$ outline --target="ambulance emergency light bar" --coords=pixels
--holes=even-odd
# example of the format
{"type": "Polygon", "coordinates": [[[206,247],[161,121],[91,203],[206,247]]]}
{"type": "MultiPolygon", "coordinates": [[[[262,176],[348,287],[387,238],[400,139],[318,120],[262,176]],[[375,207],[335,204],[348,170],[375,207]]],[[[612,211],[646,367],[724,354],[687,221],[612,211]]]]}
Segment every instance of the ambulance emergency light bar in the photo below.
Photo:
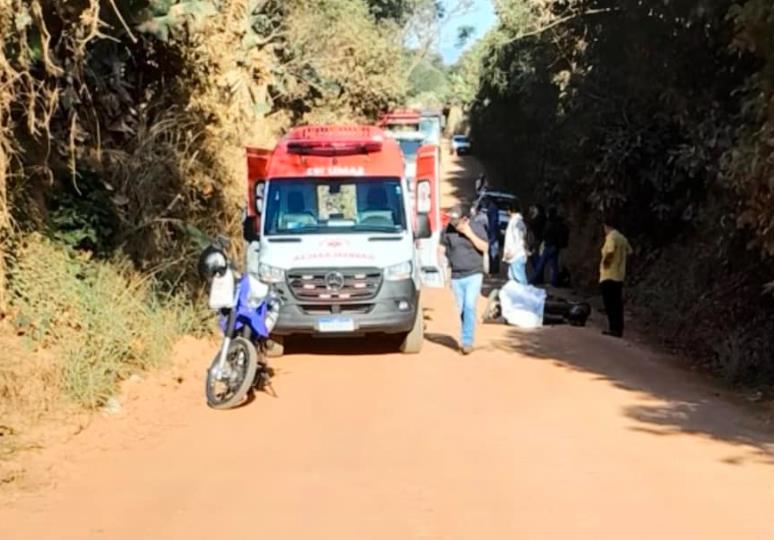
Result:
{"type": "Polygon", "coordinates": [[[380,152],[382,150],[383,142],[381,137],[368,140],[340,140],[336,141],[314,140],[296,140],[288,141],[287,146],[288,153],[300,155],[331,156],[364,154],[380,152]]]}

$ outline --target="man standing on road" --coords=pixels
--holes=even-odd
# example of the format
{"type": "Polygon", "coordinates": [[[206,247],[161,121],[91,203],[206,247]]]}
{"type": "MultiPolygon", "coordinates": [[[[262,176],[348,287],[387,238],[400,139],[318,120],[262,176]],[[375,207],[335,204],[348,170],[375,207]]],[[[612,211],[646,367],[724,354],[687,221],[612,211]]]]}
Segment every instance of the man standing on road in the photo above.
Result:
{"type": "Polygon", "coordinates": [[[551,277],[551,284],[554,288],[558,286],[559,269],[559,252],[564,236],[564,230],[562,222],[555,207],[549,208],[547,220],[543,232],[543,248],[537,263],[535,270],[532,284],[540,284],[543,279],[543,274],[550,265],[551,277]]]}
{"type": "Polygon", "coordinates": [[[619,338],[623,336],[624,322],[623,297],[623,283],[625,278],[627,257],[632,253],[632,248],[626,237],[617,230],[615,222],[612,218],[607,217],[604,222],[605,241],[601,253],[600,276],[600,289],[609,323],[609,330],[602,333],[619,338]]]}
{"type": "Polygon", "coordinates": [[[451,284],[461,318],[461,352],[466,355],[472,353],[474,342],[476,319],[476,303],[480,294],[483,281],[483,256],[488,252],[487,231],[479,222],[473,221],[463,215],[461,207],[456,206],[449,211],[449,223],[441,238],[441,245],[451,268],[451,284]]]}
{"type": "Polygon", "coordinates": [[[543,239],[543,234],[546,223],[544,210],[542,205],[532,205],[529,210],[529,214],[527,222],[527,229],[528,233],[527,240],[527,248],[530,253],[528,260],[530,264],[531,269],[530,282],[542,282],[544,275],[537,275],[536,271],[538,267],[543,239]]]}
{"type": "Polygon", "coordinates": [[[504,253],[503,260],[508,266],[508,279],[516,281],[524,285],[527,285],[526,266],[527,258],[528,254],[526,241],[527,229],[523,218],[516,203],[513,202],[509,204],[509,220],[505,235],[504,244],[504,253]]]}
{"type": "Polygon", "coordinates": [[[486,208],[487,222],[488,253],[489,257],[488,275],[495,276],[499,274],[499,253],[500,249],[499,240],[499,210],[497,204],[493,199],[489,199],[489,202],[486,208]]]}

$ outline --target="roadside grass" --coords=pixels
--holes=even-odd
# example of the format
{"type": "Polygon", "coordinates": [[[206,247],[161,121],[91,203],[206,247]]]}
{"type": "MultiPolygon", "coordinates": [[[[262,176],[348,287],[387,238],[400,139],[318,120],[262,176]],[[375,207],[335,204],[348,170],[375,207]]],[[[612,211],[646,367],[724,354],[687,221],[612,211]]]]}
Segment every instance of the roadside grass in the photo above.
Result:
{"type": "Polygon", "coordinates": [[[158,367],[166,362],[173,344],[181,335],[203,331],[205,319],[188,298],[160,294],[152,279],[138,275],[126,261],[101,261],[53,242],[36,233],[22,238],[9,265],[7,284],[11,308],[10,321],[29,351],[44,352],[50,360],[23,364],[3,360],[0,370],[0,396],[10,404],[30,410],[59,396],[85,409],[95,409],[103,405],[115,392],[119,382],[138,372],[158,367]]]}
{"type": "Polygon", "coordinates": [[[57,358],[47,353],[35,354],[23,347],[7,324],[0,327],[0,349],[3,353],[0,357],[0,486],[16,476],[15,469],[7,470],[1,463],[10,458],[18,451],[34,447],[34,442],[24,435],[27,427],[35,424],[56,408],[61,396],[61,375],[57,358]]]}

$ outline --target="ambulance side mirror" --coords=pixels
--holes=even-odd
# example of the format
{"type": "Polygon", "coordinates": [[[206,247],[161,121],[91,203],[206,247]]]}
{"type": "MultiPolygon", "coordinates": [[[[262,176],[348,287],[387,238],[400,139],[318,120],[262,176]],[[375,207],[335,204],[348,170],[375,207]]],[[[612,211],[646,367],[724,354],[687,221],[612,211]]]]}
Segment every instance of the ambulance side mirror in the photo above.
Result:
{"type": "Polygon", "coordinates": [[[430,213],[432,209],[430,182],[428,179],[422,178],[417,181],[416,186],[416,222],[415,239],[426,239],[432,237],[432,230],[430,220],[430,213]]]}
{"type": "Polygon", "coordinates": [[[260,215],[263,211],[264,202],[265,182],[261,181],[256,181],[254,187],[254,191],[253,195],[254,199],[254,209],[256,213],[260,215]]]}
{"type": "Polygon", "coordinates": [[[260,216],[246,216],[243,221],[243,237],[245,241],[249,243],[255,241],[259,241],[260,237],[260,216]]]}
{"type": "Polygon", "coordinates": [[[265,191],[265,181],[257,178],[249,189],[248,196],[248,206],[251,207],[246,209],[243,219],[243,238],[248,242],[258,241],[260,237],[261,221],[261,216],[263,212],[265,191]]]}
{"type": "Polygon", "coordinates": [[[414,237],[417,240],[419,240],[431,238],[432,234],[430,219],[428,213],[421,213],[417,214],[416,227],[414,237]]]}
{"type": "Polygon", "coordinates": [[[422,179],[417,182],[416,206],[418,214],[429,214],[432,208],[430,180],[422,179]]]}

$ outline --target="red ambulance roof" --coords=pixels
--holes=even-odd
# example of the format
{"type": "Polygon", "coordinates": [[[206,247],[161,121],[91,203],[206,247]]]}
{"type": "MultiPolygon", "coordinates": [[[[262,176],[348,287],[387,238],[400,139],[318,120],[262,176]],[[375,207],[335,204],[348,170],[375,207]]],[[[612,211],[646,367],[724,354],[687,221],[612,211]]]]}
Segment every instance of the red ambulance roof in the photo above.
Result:
{"type": "Polygon", "coordinates": [[[386,136],[382,130],[373,126],[351,126],[320,125],[294,128],[278,143],[272,154],[268,169],[268,178],[335,177],[367,176],[372,177],[402,177],[404,169],[402,155],[398,143],[386,136]]]}
{"type": "Polygon", "coordinates": [[[396,109],[380,115],[379,126],[398,125],[404,125],[419,124],[421,117],[420,111],[412,109],[396,109]]]}

